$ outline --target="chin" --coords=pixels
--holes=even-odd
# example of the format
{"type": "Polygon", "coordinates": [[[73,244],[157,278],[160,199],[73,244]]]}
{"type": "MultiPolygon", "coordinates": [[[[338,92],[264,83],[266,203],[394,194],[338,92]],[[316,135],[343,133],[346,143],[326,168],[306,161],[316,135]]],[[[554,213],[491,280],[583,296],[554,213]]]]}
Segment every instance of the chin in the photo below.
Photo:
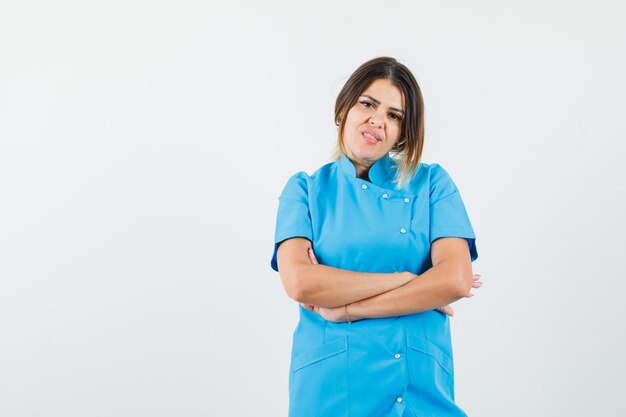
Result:
{"type": "Polygon", "coordinates": [[[361,160],[373,162],[379,159],[383,156],[375,153],[367,152],[363,152],[365,153],[360,153],[354,155],[361,160]]]}
{"type": "Polygon", "coordinates": [[[361,160],[370,161],[375,161],[379,159],[385,155],[381,150],[381,149],[376,146],[364,147],[360,146],[356,146],[351,149],[347,149],[348,153],[348,156],[352,155],[353,157],[361,160]]]}

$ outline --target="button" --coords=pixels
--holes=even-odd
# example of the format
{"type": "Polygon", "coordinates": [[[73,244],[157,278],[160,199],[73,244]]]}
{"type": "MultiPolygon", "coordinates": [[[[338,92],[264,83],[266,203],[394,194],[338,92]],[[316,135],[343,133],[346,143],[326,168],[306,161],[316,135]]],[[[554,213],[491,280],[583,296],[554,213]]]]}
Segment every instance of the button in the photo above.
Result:
{"type": "Polygon", "coordinates": [[[361,188],[365,190],[366,189],[369,187],[365,184],[363,184],[362,183],[361,188]]]}
{"type": "Polygon", "coordinates": [[[401,228],[400,231],[400,233],[404,234],[405,232],[406,234],[406,229],[405,228],[401,228]]]}
{"type": "Polygon", "coordinates": [[[410,202],[410,199],[405,197],[403,201],[406,203],[410,202]]]}
{"type": "Polygon", "coordinates": [[[402,356],[398,353],[397,353],[393,356],[397,359],[398,359],[402,356]]]}
{"type": "Polygon", "coordinates": [[[389,197],[390,196],[386,193],[385,192],[382,196],[384,199],[388,199],[389,197]]]}
{"type": "Polygon", "coordinates": [[[404,400],[403,399],[402,397],[397,397],[396,401],[398,402],[396,403],[400,403],[404,400]]]}

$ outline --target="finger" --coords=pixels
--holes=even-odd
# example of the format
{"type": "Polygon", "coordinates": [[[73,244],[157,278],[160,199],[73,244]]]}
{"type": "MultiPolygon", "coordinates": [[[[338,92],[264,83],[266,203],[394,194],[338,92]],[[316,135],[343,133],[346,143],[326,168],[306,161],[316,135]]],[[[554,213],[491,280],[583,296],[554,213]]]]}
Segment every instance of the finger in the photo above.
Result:
{"type": "Polygon", "coordinates": [[[479,274],[473,274],[473,280],[476,281],[480,279],[481,277],[481,275],[479,274]]]}
{"type": "Polygon", "coordinates": [[[454,312],[451,306],[447,305],[445,306],[443,306],[436,309],[437,310],[444,314],[451,316],[453,316],[454,312]]]}
{"type": "Polygon", "coordinates": [[[451,317],[455,316],[454,315],[454,311],[452,307],[448,305],[441,307],[441,311],[450,316],[451,317]]]}
{"type": "Polygon", "coordinates": [[[314,306],[310,305],[311,304],[300,303],[300,305],[301,305],[306,309],[310,311],[314,311],[314,306]]]}
{"type": "Polygon", "coordinates": [[[479,288],[481,287],[483,283],[479,281],[476,281],[472,283],[472,287],[475,288],[479,288]]]}
{"type": "Polygon", "coordinates": [[[319,264],[312,248],[309,248],[308,250],[308,254],[310,259],[313,264],[319,264]]]}
{"type": "Polygon", "coordinates": [[[469,298],[470,298],[474,296],[474,294],[470,292],[464,297],[469,298]]]}

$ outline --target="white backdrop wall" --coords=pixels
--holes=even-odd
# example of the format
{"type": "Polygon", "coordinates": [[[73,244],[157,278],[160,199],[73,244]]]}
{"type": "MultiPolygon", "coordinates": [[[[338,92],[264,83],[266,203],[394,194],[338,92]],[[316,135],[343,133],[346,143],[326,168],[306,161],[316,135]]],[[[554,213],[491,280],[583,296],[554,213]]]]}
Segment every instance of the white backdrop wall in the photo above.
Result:
{"type": "Polygon", "coordinates": [[[278,274],[269,269],[278,196],[288,177],[300,169],[311,173],[327,162],[336,137],[333,115],[334,98],[351,72],[368,59],[384,55],[395,57],[415,72],[426,102],[425,162],[443,164],[459,186],[476,232],[479,258],[473,265],[485,283],[474,298],[457,302],[453,326],[457,401],[471,416],[626,416],[625,378],[624,281],[626,101],[626,4],[622,1],[347,1],[343,2],[69,1],[1,1],[0,11],[0,417],[201,416],[286,416],[290,343],[298,306],[284,294],[278,274]]]}

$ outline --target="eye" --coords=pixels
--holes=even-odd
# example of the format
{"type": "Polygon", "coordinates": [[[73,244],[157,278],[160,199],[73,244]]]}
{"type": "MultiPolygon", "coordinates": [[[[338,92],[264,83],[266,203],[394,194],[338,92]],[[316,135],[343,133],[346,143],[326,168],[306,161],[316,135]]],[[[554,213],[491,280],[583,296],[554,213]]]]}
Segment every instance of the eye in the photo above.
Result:
{"type": "Polygon", "coordinates": [[[401,121],[402,119],[403,118],[399,115],[395,113],[390,113],[391,117],[395,120],[397,121],[401,121]]]}
{"type": "Polygon", "coordinates": [[[361,101],[360,104],[364,105],[366,107],[373,107],[373,104],[368,101],[361,101]]]}

